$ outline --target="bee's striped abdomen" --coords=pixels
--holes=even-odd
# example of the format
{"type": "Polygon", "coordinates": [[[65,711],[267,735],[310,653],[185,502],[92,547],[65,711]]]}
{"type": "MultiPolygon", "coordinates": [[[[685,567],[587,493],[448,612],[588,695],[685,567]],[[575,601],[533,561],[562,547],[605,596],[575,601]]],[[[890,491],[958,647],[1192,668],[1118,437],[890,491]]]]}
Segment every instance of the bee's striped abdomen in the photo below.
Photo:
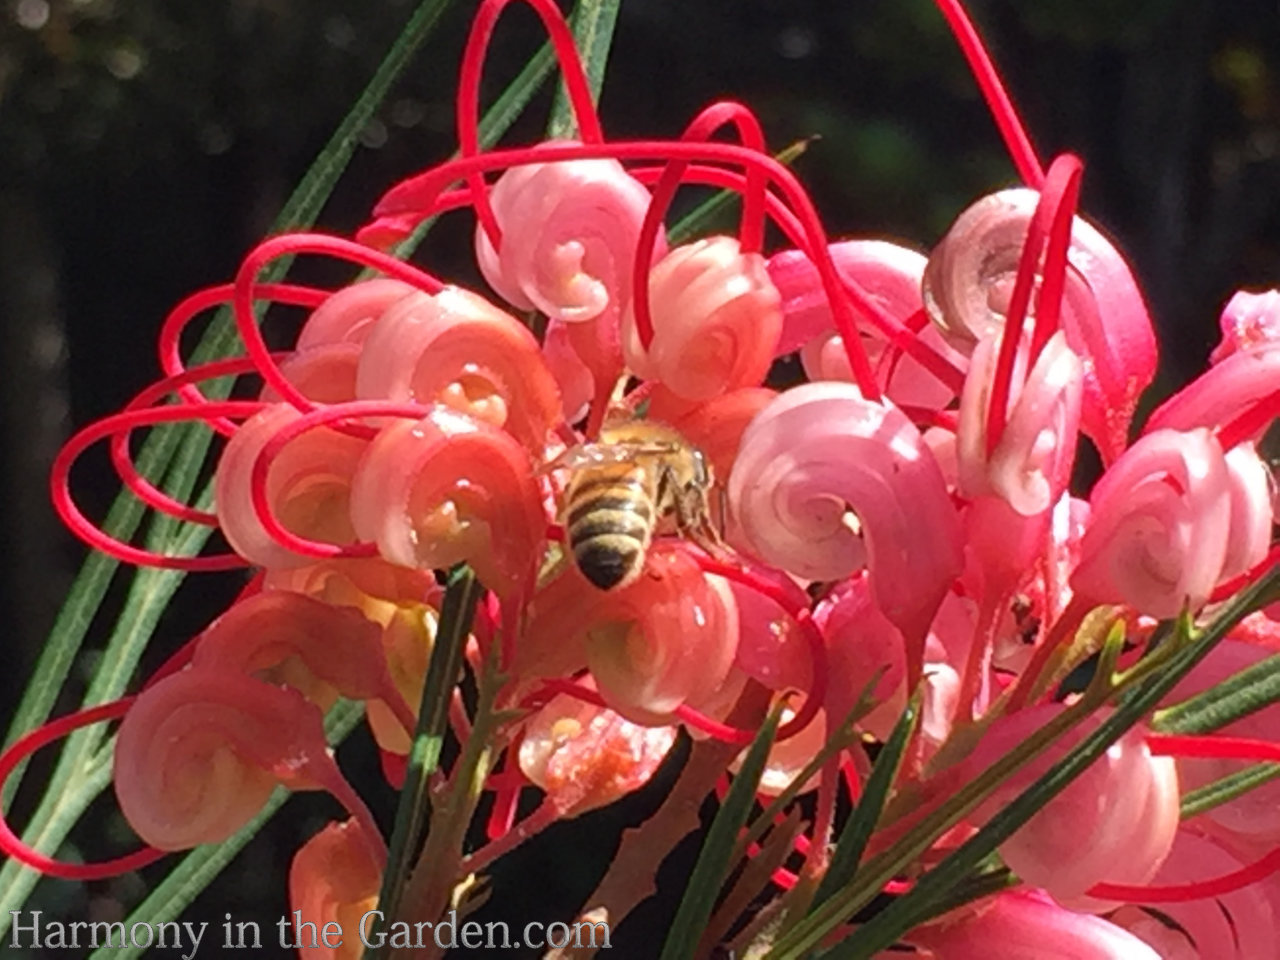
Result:
{"type": "Polygon", "coordinates": [[[569,492],[565,523],[568,542],[577,565],[590,582],[602,590],[609,590],[629,582],[640,573],[652,534],[654,519],[652,497],[643,473],[634,469],[620,472],[591,471],[584,475],[569,492]]]}

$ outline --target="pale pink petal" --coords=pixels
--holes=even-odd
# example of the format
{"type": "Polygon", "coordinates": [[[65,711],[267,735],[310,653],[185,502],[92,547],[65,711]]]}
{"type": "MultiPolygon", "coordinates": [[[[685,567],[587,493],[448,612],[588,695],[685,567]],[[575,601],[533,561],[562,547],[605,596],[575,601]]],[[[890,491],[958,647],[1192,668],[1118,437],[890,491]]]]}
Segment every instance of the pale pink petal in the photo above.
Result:
{"type": "MultiPolygon", "coordinates": [[[[1151,320],[1129,266],[1112,243],[1090,223],[1078,217],[1073,222],[1061,323],[1069,345],[1084,361],[1082,427],[1110,462],[1123,450],[1139,395],[1153,379],[1156,367],[1156,343],[1151,320]]],[[[959,346],[972,345],[1003,327],[1027,231],[1039,199],[1039,193],[1021,187],[986,196],[964,211],[931,256],[924,277],[924,301],[932,319],[959,346]]]]}
{"type": "MultiPolygon", "coordinates": [[[[1179,796],[1172,758],[1153,756],[1145,743],[1146,728],[1138,726],[1128,731],[1082,774],[1042,808],[999,848],[1003,860],[1027,883],[1041,887],[1060,900],[1076,899],[1096,884],[1126,876],[1125,882],[1142,883],[1153,875],[1171,847],[1178,824],[1179,796]]],[[[979,777],[989,766],[1066,707],[1055,703],[999,717],[988,729],[964,768],[979,777]]],[[[998,788],[973,817],[974,824],[980,825],[1029,786],[1073,745],[1103,722],[1104,716],[1094,714],[998,788]]]]}
{"type": "Polygon", "coordinates": [[[1260,458],[1253,444],[1243,443],[1226,452],[1226,457],[1231,493],[1231,525],[1225,558],[1219,579],[1224,580],[1249,570],[1264,559],[1270,546],[1273,521],[1273,478],[1268,467],[1260,458]]]}
{"type": "MultiPolygon", "coordinates": [[[[1264,784],[1227,803],[1215,807],[1200,815],[1194,823],[1209,821],[1259,843],[1256,857],[1261,857],[1280,837],[1280,780],[1264,784]]],[[[1274,654],[1272,650],[1229,638],[1220,642],[1167,697],[1166,704],[1179,702],[1218,684],[1274,654]]],[[[1250,766],[1249,760],[1181,758],[1177,761],[1184,780],[1184,789],[1193,790],[1250,766]]],[[[1219,732],[1223,735],[1272,741],[1280,741],[1280,705],[1272,704],[1224,726],[1219,732]]]]}
{"type": "MultiPolygon", "coordinates": [[[[485,278],[503,298],[519,309],[537,309],[555,319],[570,322],[591,320],[611,309],[615,316],[621,303],[626,299],[639,231],[651,199],[648,190],[611,158],[524,165],[506,172],[490,190],[490,205],[503,232],[500,252],[496,251],[482,227],[476,227],[476,257],[485,278]]],[[[666,247],[660,236],[654,256],[660,256],[666,247]]]]}
{"type": "Polygon", "coordinates": [[[940,470],[918,430],[895,406],[866,400],[852,384],[826,383],[801,385],[780,395],[747,427],[729,483],[729,502],[742,527],[745,548],[768,562],[806,579],[839,580],[867,566],[873,595],[881,610],[920,651],[936,609],[963,565],[959,522],[940,470]]]}
{"type": "Polygon", "coordinates": [[[1194,611],[1205,603],[1220,578],[1231,527],[1231,496],[1228,469],[1219,444],[1206,429],[1183,433],[1166,429],[1145,435],[1122,455],[1096,484],[1090,498],[1091,517],[1081,545],[1081,559],[1071,578],[1072,589],[1097,603],[1126,603],[1138,612],[1159,618],[1176,617],[1186,604],[1194,611]]]}
{"type": "Polygon", "coordinates": [[[413,401],[426,405],[436,401],[510,432],[539,457],[547,443],[547,433],[562,417],[562,402],[556,382],[543,360],[540,344],[524,326],[477,295],[456,287],[447,287],[436,295],[416,294],[399,300],[376,321],[365,343],[357,375],[357,394],[362,398],[413,401]]]}
{"type": "Polygon", "coordinates": [[[541,496],[528,454],[509,434],[444,407],[435,406],[419,422],[400,421],[382,430],[356,466],[351,488],[351,522],[362,540],[375,542],[382,556],[394,564],[425,569],[443,569],[464,561],[472,564],[482,582],[501,596],[513,597],[528,589],[542,550],[546,525],[541,496]]]}
{"type": "Polygon", "coordinates": [[[548,322],[542,349],[544,362],[558,385],[562,400],[562,415],[565,423],[577,423],[586,415],[588,406],[596,392],[593,371],[579,356],[572,344],[570,326],[560,321],[552,320],[548,322]]]}
{"type": "MultiPolygon", "coordinates": [[[[308,431],[286,445],[272,462],[267,473],[266,492],[272,510],[288,530],[302,537],[329,543],[348,544],[356,539],[347,513],[352,472],[366,445],[365,441],[323,428],[308,431]]],[[[303,566],[313,561],[280,545],[266,532],[253,506],[250,483],[253,466],[263,448],[278,432],[301,416],[292,406],[277,403],[242,424],[223,451],[215,478],[215,507],[221,529],[234,550],[253,563],[267,567],[303,566]]]]}
{"type": "MultiPolygon", "coordinates": [[[[829,244],[828,251],[841,277],[859,284],[872,300],[900,322],[904,322],[922,307],[921,282],[927,257],[914,250],[881,240],[850,240],[829,244]]],[[[817,269],[803,250],[787,250],[769,257],[767,269],[781,296],[784,324],[775,352],[780,356],[795,351],[835,327],[832,311],[817,269]]],[[[862,316],[854,306],[855,318],[863,330],[871,326],[870,319],[862,316]]]]}
{"type": "Polygon", "coordinates": [[[1066,344],[1064,334],[1058,333],[1049,340],[1025,381],[1016,367],[1005,429],[990,454],[986,428],[998,346],[995,338],[984,338],[975,349],[963,392],[957,438],[961,492],[969,498],[990,495],[1004,499],[1017,513],[1029,517],[1044,513],[1060,498],[1071,476],[1080,418],[1082,368],[1079,358],[1066,344]]]}
{"type": "Polygon", "coordinates": [[[1225,306],[1220,317],[1221,340],[1210,355],[1210,363],[1217,364],[1233,354],[1280,343],[1280,291],[1275,289],[1256,294],[1241,290],[1235,293],[1225,306]]]}
{"type": "Polygon", "coordinates": [[[1280,344],[1269,343],[1250,350],[1230,354],[1173,395],[1152,413],[1145,428],[1147,434],[1161,429],[1190,430],[1199,427],[1219,428],[1275,392],[1280,381],[1280,344]]]}
{"type": "Polygon", "coordinates": [[[759,254],[743,254],[735,237],[711,237],[674,249],[653,266],[649,280],[653,339],[647,351],[641,343],[630,304],[624,314],[622,332],[623,355],[630,369],[640,378],[658,381],[680,397],[702,401],[738,388],[759,385],[770,367],[782,321],[778,295],[759,254]]]}
{"type": "Polygon", "coordinates": [[[336,292],[313,311],[299,333],[295,349],[303,350],[318,346],[340,343],[362,344],[372,325],[391,305],[406,296],[415,292],[415,288],[404,282],[388,278],[378,278],[349,285],[336,292]]]}

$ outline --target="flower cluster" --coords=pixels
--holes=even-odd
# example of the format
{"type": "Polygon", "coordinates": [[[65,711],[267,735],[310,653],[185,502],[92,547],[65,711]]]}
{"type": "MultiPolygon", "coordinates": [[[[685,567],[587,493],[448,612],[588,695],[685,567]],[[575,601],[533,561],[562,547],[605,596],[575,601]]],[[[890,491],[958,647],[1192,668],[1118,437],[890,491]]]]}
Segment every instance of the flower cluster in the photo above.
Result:
{"type": "MultiPolygon", "coordinates": [[[[120,709],[114,783],[124,816],[156,853],[225,840],[259,812],[274,787],[330,790],[353,818],[325,829],[297,854],[289,884],[295,905],[316,922],[356,916],[376,901],[388,852],[378,826],[325,747],[322,714],[339,698],[363,701],[392,782],[402,778],[432,655],[443,642],[446,573],[465,563],[486,590],[462,647],[482,706],[449,679],[452,734],[460,744],[481,736],[502,770],[487,769],[490,841],[437,881],[446,890],[543,826],[611,802],[647,782],[684,732],[715,752],[723,774],[776,703],[786,716],[759,787],[761,796],[816,790],[816,814],[773,880],[785,888],[825,872],[840,788],[857,795],[871,760],[856,739],[841,740],[802,784],[793,782],[852,716],[861,734],[886,743],[910,700],[920,716],[871,849],[884,849],[961,785],[982,780],[1018,744],[1073,709],[1057,686],[1119,627],[1141,640],[1156,621],[1207,611],[1276,565],[1274,489],[1256,444],[1280,411],[1280,294],[1240,294],[1227,305],[1212,366],[1137,426],[1137,400],[1156,372],[1156,336],[1136,281],[1115,245],[1076,211],[1083,165],[1068,154],[1042,168],[958,4],[940,0],[991,99],[1024,185],[976,200],[928,254],[874,238],[831,241],[798,178],[768,153],[756,117],[736,102],[707,107],[674,142],[605,139],[565,23],[550,0],[532,0],[559,52],[581,139],[481,152],[476,94],[486,45],[505,0],[484,0],[464,57],[458,112],[460,157],[406,179],[384,195],[356,239],[288,233],[257,246],[230,284],[197,293],[174,309],[159,335],[164,379],[68,443],[53,472],[54,499],[66,522],[90,544],[129,563],[199,571],[253,568],[258,573],[238,600],[120,709]],[[105,439],[126,486],[156,511],[221,531],[230,552],[193,558],[158,555],[111,537],[82,514],[69,493],[70,465],[89,445],[105,439]],[[192,420],[222,436],[212,514],[165,495],[130,462],[130,432],[192,420]],[[387,252],[431,218],[461,208],[475,211],[475,259],[489,290],[466,290],[387,252]],[[674,195],[685,184],[733,190],[744,200],[737,236],[675,237],[663,224],[674,195]],[[190,320],[221,304],[231,307],[246,357],[186,368],[179,343],[190,320]],[[259,279],[273,261],[302,254],[342,260],[374,274],[333,291],[259,279]],[[273,353],[259,329],[258,308],[274,302],[306,311],[291,349],[273,353]],[[1084,499],[1070,479],[1082,441],[1096,447],[1105,469],[1084,499]],[[262,382],[256,399],[216,400],[209,382],[250,373],[262,382]],[[768,379],[775,359],[798,352],[806,380],[784,386],[768,379]],[[517,798],[536,786],[544,805],[517,824],[517,798]],[[765,251],[766,222],[786,237],[787,249],[765,251]]],[[[1273,787],[1183,821],[1180,801],[1280,735],[1272,707],[1211,738],[1159,736],[1140,723],[999,848],[1023,885],[913,930],[902,939],[921,956],[962,956],[970,943],[1039,944],[1039,954],[1078,957],[1262,957],[1280,928],[1280,886],[1244,869],[1280,838],[1273,787]]],[[[997,788],[915,861],[925,866],[959,845],[1110,714],[1103,706],[997,788]]],[[[1280,631],[1264,612],[1249,619],[1176,692],[1183,699],[1262,659],[1280,631]]],[[[457,788],[458,769],[434,774],[432,791],[457,788]]],[[[69,875],[13,843],[10,852],[69,875]]]]}

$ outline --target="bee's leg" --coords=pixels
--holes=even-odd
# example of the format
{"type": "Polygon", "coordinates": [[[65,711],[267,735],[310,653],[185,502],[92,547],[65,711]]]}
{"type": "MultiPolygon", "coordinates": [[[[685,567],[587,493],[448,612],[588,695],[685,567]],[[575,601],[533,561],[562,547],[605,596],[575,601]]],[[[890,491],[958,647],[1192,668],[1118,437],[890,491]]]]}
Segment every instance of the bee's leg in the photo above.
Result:
{"type": "Polygon", "coordinates": [[[676,499],[677,523],[682,533],[712,556],[722,560],[730,556],[730,552],[724,541],[723,537],[712,520],[705,490],[702,486],[691,484],[681,488],[676,499]]]}

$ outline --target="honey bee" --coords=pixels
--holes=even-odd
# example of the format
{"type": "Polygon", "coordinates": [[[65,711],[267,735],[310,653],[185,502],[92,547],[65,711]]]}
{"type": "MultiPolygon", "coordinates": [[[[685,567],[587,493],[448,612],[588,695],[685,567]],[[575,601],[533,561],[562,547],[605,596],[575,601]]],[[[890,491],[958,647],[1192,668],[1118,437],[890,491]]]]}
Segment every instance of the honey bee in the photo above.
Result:
{"type": "Polygon", "coordinates": [[[639,576],[657,524],[667,516],[674,517],[676,530],[713,552],[722,541],[711,523],[707,498],[713,482],[710,466],[703,454],[674,429],[658,422],[632,419],[604,425],[598,440],[571,448],[551,466],[572,471],[566,489],[563,521],[573,562],[591,583],[605,592],[627,586],[639,576]]]}

